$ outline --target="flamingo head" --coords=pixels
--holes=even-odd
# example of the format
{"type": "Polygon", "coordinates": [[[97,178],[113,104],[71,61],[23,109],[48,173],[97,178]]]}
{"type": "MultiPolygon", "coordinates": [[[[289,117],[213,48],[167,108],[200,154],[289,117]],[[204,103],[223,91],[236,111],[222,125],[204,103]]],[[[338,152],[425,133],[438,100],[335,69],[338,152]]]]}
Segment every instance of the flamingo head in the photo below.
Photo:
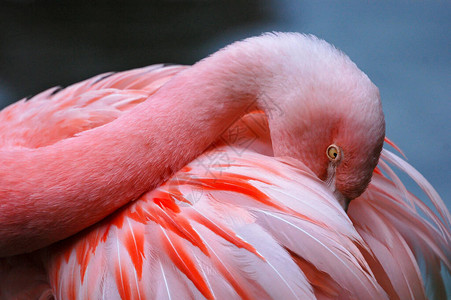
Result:
{"type": "Polygon", "coordinates": [[[268,66],[267,72],[273,80],[267,80],[264,91],[261,96],[263,105],[274,103],[269,118],[274,154],[278,156],[289,156],[300,160],[328,185],[340,203],[346,210],[349,201],[361,195],[369,184],[374,169],[377,165],[382,148],[385,134],[385,123],[378,89],[362,71],[344,54],[329,44],[314,37],[296,34],[285,36],[282,40],[279,34],[271,37],[279,40],[274,50],[283,60],[268,66]]]}

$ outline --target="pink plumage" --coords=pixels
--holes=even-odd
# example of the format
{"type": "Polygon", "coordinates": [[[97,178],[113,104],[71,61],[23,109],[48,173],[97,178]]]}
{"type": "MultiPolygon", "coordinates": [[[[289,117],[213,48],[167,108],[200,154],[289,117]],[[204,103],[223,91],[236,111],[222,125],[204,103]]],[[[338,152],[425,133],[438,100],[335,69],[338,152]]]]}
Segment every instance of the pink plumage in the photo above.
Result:
{"type": "Polygon", "coordinates": [[[253,38],[233,44],[191,67],[158,65],[114,74],[103,74],[61,90],[50,89],[26,101],[18,102],[0,112],[0,216],[3,221],[0,227],[0,295],[1,299],[55,298],[60,299],[353,299],[425,299],[427,295],[439,299],[446,297],[440,266],[450,269],[450,215],[439,196],[421,175],[402,159],[385,149],[375,171],[384,136],[384,123],[377,89],[347,57],[323,41],[299,34],[274,34],[253,38]],[[387,163],[405,172],[419,184],[436,208],[438,215],[406,189],[387,163]],[[339,158],[328,157],[326,150],[330,144],[337,148],[339,158]],[[351,200],[347,212],[341,207],[351,200]],[[422,278],[421,261],[426,269],[422,278]]]}

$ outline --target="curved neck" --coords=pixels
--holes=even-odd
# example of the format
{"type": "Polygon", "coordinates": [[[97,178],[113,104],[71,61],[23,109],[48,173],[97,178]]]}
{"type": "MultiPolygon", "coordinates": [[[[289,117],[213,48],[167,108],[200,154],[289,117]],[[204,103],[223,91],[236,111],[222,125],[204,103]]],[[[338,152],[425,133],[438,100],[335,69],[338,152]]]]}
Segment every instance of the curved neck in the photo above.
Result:
{"type": "Polygon", "coordinates": [[[63,140],[51,146],[34,149],[0,150],[0,256],[13,255],[34,250],[70,236],[99,221],[117,209],[157,186],[200,154],[227,128],[253,106],[257,93],[257,87],[248,84],[255,81],[243,78],[239,68],[227,63],[221,56],[216,55],[177,75],[148,100],[109,124],[84,132],[76,137],[63,140]]]}

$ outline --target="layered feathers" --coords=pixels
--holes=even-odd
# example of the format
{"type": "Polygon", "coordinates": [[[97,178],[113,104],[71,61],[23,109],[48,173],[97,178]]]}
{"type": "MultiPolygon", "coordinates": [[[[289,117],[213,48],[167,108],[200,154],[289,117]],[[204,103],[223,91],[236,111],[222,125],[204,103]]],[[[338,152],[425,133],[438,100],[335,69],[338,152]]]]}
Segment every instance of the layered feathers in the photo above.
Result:
{"type": "MultiPolygon", "coordinates": [[[[396,299],[426,299],[426,293],[439,300],[445,295],[443,280],[440,275],[441,268],[450,269],[450,215],[442,201],[425,179],[401,158],[386,150],[366,192],[350,204],[348,214],[344,212],[327,186],[300,162],[287,158],[274,158],[266,116],[254,110],[239,120],[219,137],[216,143],[202,155],[174,175],[163,185],[142,195],[138,200],[125,206],[101,222],[70,238],[30,254],[0,259],[0,298],[25,299],[33,296],[45,298],[53,295],[58,299],[239,299],[331,299],[335,298],[396,299]],[[438,216],[420,200],[408,192],[386,162],[404,171],[420,185],[437,209],[438,216]],[[29,279],[17,284],[21,273],[29,279]]],[[[28,100],[17,103],[0,112],[0,144],[4,147],[42,147],[110,122],[148,98],[173,76],[187,67],[180,66],[164,67],[160,65],[121,73],[101,75],[62,90],[51,89],[28,100]]]]}

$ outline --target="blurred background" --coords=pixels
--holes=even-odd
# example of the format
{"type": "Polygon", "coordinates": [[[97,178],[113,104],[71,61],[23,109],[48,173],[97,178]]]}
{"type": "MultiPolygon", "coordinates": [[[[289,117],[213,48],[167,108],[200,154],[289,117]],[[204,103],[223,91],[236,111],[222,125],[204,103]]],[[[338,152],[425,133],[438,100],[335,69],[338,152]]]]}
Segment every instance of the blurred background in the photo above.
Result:
{"type": "Polygon", "coordinates": [[[13,0],[0,0],[0,108],[53,86],[65,86],[106,71],[119,71],[161,62],[184,64],[191,64],[233,41],[268,31],[294,31],[314,34],[328,41],[349,55],[380,89],[387,123],[387,135],[401,147],[411,163],[432,183],[449,207],[451,206],[451,34],[451,2],[396,2],[328,1],[271,0],[259,1],[168,0],[164,1],[134,0],[123,1],[13,0]]]}

